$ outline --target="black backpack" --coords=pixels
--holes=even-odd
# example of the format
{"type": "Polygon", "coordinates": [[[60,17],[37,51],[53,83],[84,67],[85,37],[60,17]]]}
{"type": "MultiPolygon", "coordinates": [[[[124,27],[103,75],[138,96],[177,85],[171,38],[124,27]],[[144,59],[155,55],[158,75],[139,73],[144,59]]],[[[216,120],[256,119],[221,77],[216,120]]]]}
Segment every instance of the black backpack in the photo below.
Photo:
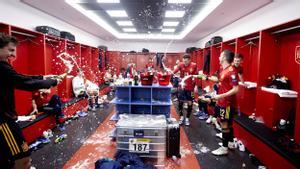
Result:
{"type": "Polygon", "coordinates": [[[36,29],[36,31],[49,35],[56,36],[56,37],[60,37],[61,33],[60,31],[54,28],[47,26],[37,26],[36,29]]]}
{"type": "Polygon", "coordinates": [[[211,45],[219,43],[223,41],[223,38],[220,36],[214,36],[216,37],[212,37],[211,40],[211,45]]]}
{"type": "Polygon", "coordinates": [[[60,37],[63,38],[73,41],[75,41],[75,36],[69,32],[63,31],[61,31],[61,33],[60,37]]]}

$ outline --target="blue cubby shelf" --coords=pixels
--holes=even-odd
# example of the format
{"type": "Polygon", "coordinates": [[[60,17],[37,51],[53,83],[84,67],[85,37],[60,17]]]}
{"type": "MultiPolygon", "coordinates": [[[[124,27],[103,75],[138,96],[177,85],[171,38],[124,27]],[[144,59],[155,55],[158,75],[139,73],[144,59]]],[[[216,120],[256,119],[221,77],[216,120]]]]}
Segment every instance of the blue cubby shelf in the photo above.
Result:
{"type": "Polygon", "coordinates": [[[140,85],[134,86],[135,85],[129,86],[116,86],[116,95],[115,99],[110,102],[116,105],[116,112],[119,114],[127,113],[132,114],[158,114],[156,115],[162,114],[166,116],[166,117],[170,117],[170,106],[172,105],[171,100],[171,93],[172,85],[166,86],[161,86],[157,84],[150,86],[144,86],[140,85]]]}
{"type": "Polygon", "coordinates": [[[116,104],[122,104],[129,105],[130,104],[129,99],[122,99],[114,98],[111,102],[111,103],[116,104]]]}

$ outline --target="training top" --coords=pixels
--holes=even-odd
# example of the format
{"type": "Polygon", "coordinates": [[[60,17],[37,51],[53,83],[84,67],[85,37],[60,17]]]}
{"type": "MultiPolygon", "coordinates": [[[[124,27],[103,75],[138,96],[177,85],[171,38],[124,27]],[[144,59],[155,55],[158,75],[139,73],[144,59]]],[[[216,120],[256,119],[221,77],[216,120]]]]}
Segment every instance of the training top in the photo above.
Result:
{"type": "Polygon", "coordinates": [[[51,87],[57,85],[57,80],[51,79],[50,78],[45,80],[43,80],[43,76],[32,76],[20,74],[16,72],[12,66],[8,63],[4,61],[0,61],[0,123],[7,122],[5,121],[12,120],[16,120],[17,118],[17,114],[15,108],[15,101],[14,90],[17,89],[28,91],[32,91],[40,89],[46,89],[51,87]]]}

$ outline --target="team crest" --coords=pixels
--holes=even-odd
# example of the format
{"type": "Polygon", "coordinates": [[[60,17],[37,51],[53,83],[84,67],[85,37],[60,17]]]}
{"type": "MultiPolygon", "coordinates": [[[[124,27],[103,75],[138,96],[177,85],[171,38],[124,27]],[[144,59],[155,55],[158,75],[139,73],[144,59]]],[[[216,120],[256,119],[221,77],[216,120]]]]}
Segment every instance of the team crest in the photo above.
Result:
{"type": "Polygon", "coordinates": [[[297,64],[300,64],[300,46],[296,46],[295,53],[295,60],[297,64]]]}
{"type": "Polygon", "coordinates": [[[231,77],[233,80],[236,79],[236,75],[232,74],[234,75],[231,75],[231,77]]]}

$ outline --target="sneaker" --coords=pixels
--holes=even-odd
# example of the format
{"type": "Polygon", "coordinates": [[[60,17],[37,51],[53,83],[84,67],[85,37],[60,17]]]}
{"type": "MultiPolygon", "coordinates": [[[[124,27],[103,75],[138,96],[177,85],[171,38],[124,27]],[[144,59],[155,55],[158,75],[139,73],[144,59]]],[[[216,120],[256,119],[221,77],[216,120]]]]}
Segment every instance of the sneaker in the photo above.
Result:
{"type": "MultiPolygon", "coordinates": [[[[237,146],[233,143],[235,142],[228,142],[228,148],[232,150],[237,148],[237,146]]],[[[222,142],[218,143],[219,144],[219,146],[223,146],[222,142]]]]}
{"type": "Polygon", "coordinates": [[[220,146],[222,147],[220,147],[217,149],[213,151],[212,150],[212,154],[218,156],[227,155],[228,153],[228,148],[226,147],[220,146]]]}
{"type": "Polygon", "coordinates": [[[234,138],[233,141],[235,147],[238,148],[238,139],[236,138],[234,138]]]}
{"type": "Polygon", "coordinates": [[[184,116],[180,116],[179,125],[182,125],[184,122],[184,116]]]}
{"type": "Polygon", "coordinates": [[[51,142],[49,138],[48,138],[41,137],[37,139],[38,141],[44,144],[47,144],[51,142]]]}
{"type": "Polygon", "coordinates": [[[190,125],[189,118],[186,118],[185,121],[185,125],[188,126],[190,125]]]}
{"type": "Polygon", "coordinates": [[[215,124],[215,128],[219,131],[222,131],[222,129],[220,125],[216,122],[215,124]]]}
{"type": "Polygon", "coordinates": [[[93,106],[92,111],[96,111],[96,106],[93,106]]]}
{"type": "Polygon", "coordinates": [[[212,122],[212,118],[214,117],[211,116],[210,115],[206,121],[207,124],[210,124],[212,122]]]}
{"type": "Polygon", "coordinates": [[[78,114],[77,115],[80,117],[84,117],[88,115],[86,112],[80,111],[76,113],[78,114]]]}
{"type": "Polygon", "coordinates": [[[245,152],[243,151],[245,151],[245,147],[243,143],[241,143],[243,142],[239,140],[237,143],[238,143],[239,151],[245,152]]]}
{"type": "Polygon", "coordinates": [[[65,126],[63,125],[58,125],[58,127],[57,127],[59,131],[62,131],[60,132],[65,131],[65,126]]]}
{"type": "Polygon", "coordinates": [[[193,115],[196,116],[200,116],[201,112],[202,111],[196,111],[198,112],[194,112],[193,115]]]}
{"type": "Polygon", "coordinates": [[[216,122],[217,124],[217,118],[213,117],[212,116],[211,123],[215,124],[216,122]]]}
{"type": "Polygon", "coordinates": [[[216,136],[217,138],[224,139],[222,137],[222,133],[217,133],[216,136]]]}
{"type": "Polygon", "coordinates": [[[199,120],[204,120],[208,118],[208,114],[207,114],[203,112],[203,115],[202,113],[199,117],[198,116],[199,120]]]}

